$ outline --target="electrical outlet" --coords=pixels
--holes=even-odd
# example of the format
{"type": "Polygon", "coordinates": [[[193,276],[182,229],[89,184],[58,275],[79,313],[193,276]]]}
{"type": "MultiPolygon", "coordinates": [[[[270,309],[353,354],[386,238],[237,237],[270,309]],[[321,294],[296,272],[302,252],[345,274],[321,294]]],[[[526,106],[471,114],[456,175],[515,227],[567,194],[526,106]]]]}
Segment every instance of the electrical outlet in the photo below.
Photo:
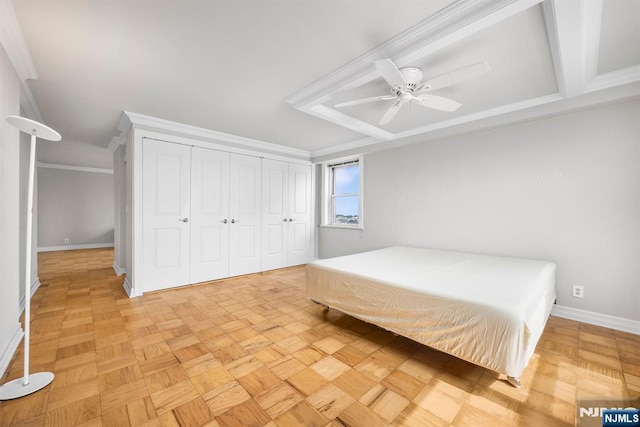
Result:
{"type": "Polygon", "coordinates": [[[573,285],[572,292],[572,296],[578,298],[583,298],[584,294],[584,287],[582,286],[577,285],[573,285]]]}
{"type": "Polygon", "coordinates": [[[70,240],[69,238],[65,238],[64,241],[65,244],[68,244],[70,240]]]}

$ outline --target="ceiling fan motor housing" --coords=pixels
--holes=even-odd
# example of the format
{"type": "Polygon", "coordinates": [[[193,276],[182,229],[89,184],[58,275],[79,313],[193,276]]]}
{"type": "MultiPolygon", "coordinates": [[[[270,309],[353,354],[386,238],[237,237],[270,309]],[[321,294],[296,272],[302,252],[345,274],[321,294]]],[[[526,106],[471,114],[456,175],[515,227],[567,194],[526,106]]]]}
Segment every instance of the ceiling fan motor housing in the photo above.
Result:
{"type": "Polygon", "coordinates": [[[415,89],[422,80],[423,75],[423,71],[419,68],[415,67],[406,67],[404,68],[400,68],[399,70],[403,78],[406,83],[406,88],[410,90],[415,89]]]}

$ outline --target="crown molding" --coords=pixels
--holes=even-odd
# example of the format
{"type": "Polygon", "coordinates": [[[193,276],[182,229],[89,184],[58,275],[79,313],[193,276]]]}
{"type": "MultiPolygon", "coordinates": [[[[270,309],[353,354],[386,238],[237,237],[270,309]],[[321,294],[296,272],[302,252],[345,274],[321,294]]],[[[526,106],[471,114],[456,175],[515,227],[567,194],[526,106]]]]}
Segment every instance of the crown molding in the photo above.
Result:
{"type": "Polygon", "coordinates": [[[635,66],[611,72],[597,76],[586,88],[585,92],[588,93],[623,85],[640,81],[640,65],[635,66]]]}
{"type": "Polygon", "coordinates": [[[459,117],[408,130],[394,135],[396,139],[405,138],[428,132],[452,127],[493,117],[530,108],[533,107],[550,103],[564,99],[560,93],[555,93],[544,96],[517,102],[485,110],[459,117]]]}
{"type": "Polygon", "coordinates": [[[21,88],[20,105],[26,116],[31,119],[40,122],[44,122],[42,115],[39,109],[29,85],[28,79],[36,79],[38,76],[15,12],[12,0],[0,0],[0,43],[4,49],[17,75],[21,82],[21,88]]]}
{"type": "Polygon", "coordinates": [[[381,140],[376,138],[371,137],[367,137],[361,139],[317,150],[312,152],[312,159],[316,159],[321,157],[343,152],[354,149],[365,147],[376,144],[382,142],[381,140]]]}
{"type": "Polygon", "coordinates": [[[112,154],[117,150],[120,145],[124,145],[124,134],[119,135],[121,136],[116,137],[112,137],[112,138],[107,148],[108,151],[112,154]]]}
{"type": "Polygon", "coordinates": [[[0,44],[2,45],[18,76],[21,81],[37,78],[37,73],[23,34],[16,16],[12,0],[0,0],[0,44]]]}
{"type": "MultiPolygon", "coordinates": [[[[391,139],[396,140],[407,138],[421,134],[438,130],[445,129],[502,115],[558,101],[565,98],[559,93],[555,93],[544,96],[514,103],[450,119],[411,129],[393,134],[391,139]]],[[[366,138],[330,147],[312,152],[312,157],[315,158],[331,154],[333,154],[380,143],[382,139],[374,138],[366,138]]]]}
{"type": "Polygon", "coordinates": [[[43,123],[44,121],[40,111],[33,95],[30,88],[28,81],[21,81],[21,88],[20,105],[27,117],[33,120],[43,123]]]}
{"type": "Polygon", "coordinates": [[[37,167],[41,168],[56,169],[76,171],[83,172],[88,172],[99,173],[112,174],[114,173],[112,169],[97,168],[89,167],[76,166],[57,164],[38,162],[37,167]]]}
{"type": "Polygon", "coordinates": [[[132,125],[131,116],[140,116],[144,117],[146,116],[138,115],[125,111],[123,111],[123,113],[120,118],[118,123],[117,128],[121,133],[121,137],[128,132],[132,125]]]}
{"type": "Polygon", "coordinates": [[[199,127],[157,118],[127,111],[122,114],[127,116],[131,126],[147,128],[148,129],[180,134],[202,139],[211,140],[229,145],[233,145],[256,150],[282,154],[288,156],[309,160],[311,157],[310,151],[280,145],[225,133],[199,127]]]}
{"type": "Polygon", "coordinates": [[[366,122],[360,120],[341,112],[321,104],[319,104],[311,108],[302,110],[308,113],[345,127],[370,136],[377,139],[386,140],[390,140],[394,138],[394,134],[381,128],[366,122]]]}
{"type": "MultiPolygon", "coordinates": [[[[132,122],[126,110],[121,116],[118,123],[117,128],[120,132],[119,136],[112,137],[112,138],[107,148],[110,153],[112,154],[117,150],[120,145],[124,145],[126,141],[125,136],[131,128],[132,122]]],[[[133,112],[129,114],[134,114],[133,112]]]]}

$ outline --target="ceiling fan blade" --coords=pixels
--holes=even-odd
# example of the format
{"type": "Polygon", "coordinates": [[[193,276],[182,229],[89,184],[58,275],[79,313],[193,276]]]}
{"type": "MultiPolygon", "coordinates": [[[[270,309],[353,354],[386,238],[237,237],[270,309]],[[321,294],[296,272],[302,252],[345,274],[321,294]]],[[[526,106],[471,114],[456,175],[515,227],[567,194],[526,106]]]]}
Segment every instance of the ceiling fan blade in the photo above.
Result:
{"type": "Polygon", "coordinates": [[[393,119],[401,107],[404,103],[403,99],[398,101],[391,105],[391,106],[385,113],[381,119],[379,123],[379,125],[383,125],[387,123],[393,119]]]}
{"type": "Polygon", "coordinates": [[[342,107],[361,104],[365,103],[378,101],[383,100],[389,100],[394,99],[397,97],[394,95],[383,95],[385,96],[380,96],[349,101],[336,104],[334,107],[342,107]]]}
{"type": "Polygon", "coordinates": [[[442,74],[424,82],[416,91],[417,92],[430,90],[434,90],[453,85],[463,81],[477,77],[490,71],[490,65],[486,62],[481,62],[442,74]]]}
{"type": "Polygon", "coordinates": [[[439,96],[423,94],[424,95],[414,96],[411,100],[422,106],[428,107],[433,109],[450,112],[454,111],[461,107],[461,104],[456,101],[443,97],[439,96]]]}
{"type": "Polygon", "coordinates": [[[381,60],[375,61],[375,65],[377,69],[386,82],[392,87],[397,86],[405,86],[405,81],[402,75],[396,65],[389,59],[381,60]]]}

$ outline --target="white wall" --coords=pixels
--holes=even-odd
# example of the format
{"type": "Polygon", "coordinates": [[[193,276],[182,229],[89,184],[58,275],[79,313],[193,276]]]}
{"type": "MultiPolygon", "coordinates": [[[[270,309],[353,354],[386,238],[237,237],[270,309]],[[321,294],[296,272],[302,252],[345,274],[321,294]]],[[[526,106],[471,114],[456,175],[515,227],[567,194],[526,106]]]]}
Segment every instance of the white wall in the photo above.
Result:
{"type": "Polygon", "coordinates": [[[4,373],[16,349],[22,334],[19,322],[19,265],[20,261],[19,252],[19,233],[20,225],[19,214],[20,198],[19,194],[20,166],[19,131],[7,123],[5,119],[6,115],[18,115],[20,102],[20,82],[3,48],[0,46],[0,202],[0,347],[0,376],[4,373]]]}
{"type": "Polygon", "coordinates": [[[90,172],[75,170],[55,169],[40,167],[38,171],[38,249],[96,245],[112,245],[114,241],[114,179],[111,173],[90,172]],[[69,243],[65,244],[65,238],[69,238],[69,243]]]}
{"type": "Polygon", "coordinates": [[[587,111],[480,133],[374,153],[365,157],[364,222],[366,228],[362,231],[320,228],[318,245],[319,257],[324,258],[398,244],[548,260],[557,263],[557,304],[640,321],[640,130],[640,102],[631,103],[587,111]],[[570,296],[573,284],[584,285],[584,299],[577,299],[570,296]]]}
{"type": "Polygon", "coordinates": [[[113,154],[113,168],[114,172],[113,176],[114,184],[114,269],[118,275],[125,272],[126,258],[126,164],[125,154],[126,149],[124,145],[120,145],[113,154]]]}
{"type": "MultiPolygon", "coordinates": [[[[20,156],[20,209],[19,213],[20,229],[19,239],[20,243],[19,255],[20,259],[19,274],[19,292],[20,310],[22,311],[24,307],[24,295],[25,259],[27,223],[28,192],[30,142],[30,136],[21,131],[19,144],[20,156]]],[[[36,290],[39,285],[38,275],[37,254],[37,223],[34,219],[37,218],[37,185],[34,189],[33,215],[34,221],[32,230],[31,253],[31,271],[29,280],[32,292],[36,290]]],[[[20,115],[26,117],[25,113],[21,111],[20,115]]],[[[37,177],[37,167],[35,171],[37,177]]]]}

